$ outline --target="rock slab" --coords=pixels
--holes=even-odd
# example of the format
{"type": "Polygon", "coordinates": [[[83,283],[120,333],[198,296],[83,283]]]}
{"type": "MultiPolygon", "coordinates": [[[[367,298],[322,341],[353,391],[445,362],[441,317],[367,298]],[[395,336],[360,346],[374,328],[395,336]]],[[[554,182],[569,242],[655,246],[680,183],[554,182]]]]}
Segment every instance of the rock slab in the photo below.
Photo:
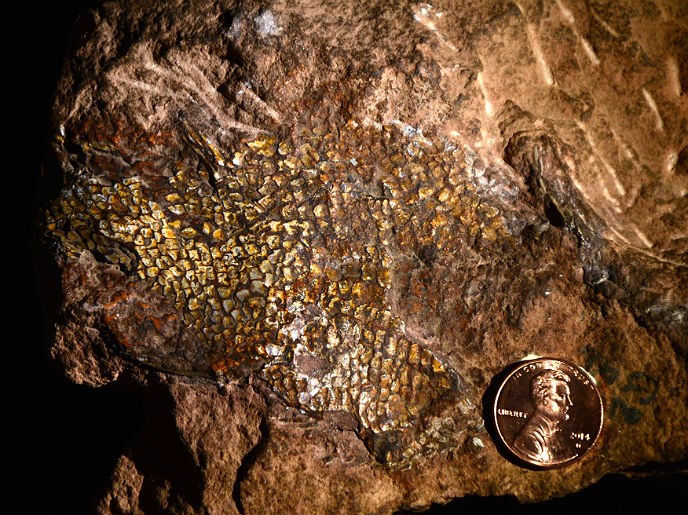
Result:
{"type": "Polygon", "coordinates": [[[688,338],[688,61],[688,9],[676,2],[575,3],[563,1],[394,3],[198,2],[108,2],[82,15],[53,108],[56,195],[45,207],[45,238],[59,266],[64,296],[52,354],[72,381],[93,386],[132,384],[146,393],[148,418],[142,434],[115,466],[111,486],[97,505],[102,513],[285,512],[393,513],[469,495],[513,495],[530,502],[576,492],[608,473],[643,464],[677,462],[687,456],[686,357],[688,338]],[[537,472],[518,467],[498,452],[485,422],[494,378],[510,363],[532,355],[560,357],[585,367],[598,382],[607,416],[601,439],[585,459],[565,469],[537,472]]]}

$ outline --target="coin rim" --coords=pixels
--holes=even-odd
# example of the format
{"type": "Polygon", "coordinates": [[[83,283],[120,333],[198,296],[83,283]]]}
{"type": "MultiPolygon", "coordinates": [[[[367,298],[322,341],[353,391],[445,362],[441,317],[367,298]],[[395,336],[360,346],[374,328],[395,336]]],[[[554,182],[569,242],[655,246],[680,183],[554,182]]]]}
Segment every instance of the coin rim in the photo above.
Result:
{"type": "Polygon", "coordinates": [[[554,357],[538,357],[540,358],[526,359],[515,363],[513,368],[500,384],[494,399],[492,413],[494,426],[500,441],[507,450],[510,453],[521,462],[531,467],[542,469],[552,469],[567,466],[583,458],[596,444],[602,432],[605,420],[605,412],[603,400],[598,387],[597,382],[587,370],[567,360],[554,357]],[[580,371],[590,380],[599,401],[600,409],[600,420],[599,427],[591,444],[583,453],[572,457],[562,461],[550,464],[545,464],[528,460],[517,453],[507,442],[500,429],[497,417],[497,405],[504,387],[514,374],[524,366],[533,363],[543,361],[557,361],[569,366],[580,371]]]}

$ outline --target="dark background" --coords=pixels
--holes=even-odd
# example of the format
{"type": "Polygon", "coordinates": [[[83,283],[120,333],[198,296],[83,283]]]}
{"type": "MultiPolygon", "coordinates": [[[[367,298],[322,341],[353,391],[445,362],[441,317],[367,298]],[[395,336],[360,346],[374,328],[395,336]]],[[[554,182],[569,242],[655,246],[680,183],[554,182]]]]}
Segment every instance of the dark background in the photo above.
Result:
{"type": "MultiPolygon", "coordinates": [[[[26,3],[17,13],[6,13],[5,34],[14,34],[3,46],[10,59],[3,72],[5,86],[10,85],[10,94],[5,93],[3,153],[4,223],[5,293],[10,309],[5,308],[5,334],[1,383],[3,393],[2,428],[5,443],[1,461],[4,478],[0,488],[0,513],[94,513],[92,500],[105,485],[117,458],[139,431],[144,421],[143,401],[136,392],[93,389],[69,383],[49,360],[48,353],[56,291],[49,266],[34,237],[36,193],[45,182],[41,177],[49,140],[49,113],[54,85],[61,67],[71,28],[78,13],[101,2],[80,0],[69,2],[26,3]],[[11,234],[18,227],[19,235],[11,234]]],[[[630,479],[622,475],[609,476],[584,491],[559,499],[534,505],[522,505],[511,498],[468,498],[432,508],[432,513],[490,513],[498,511],[504,514],[537,513],[682,513],[688,501],[688,463],[667,468],[663,474],[630,479]]]]}

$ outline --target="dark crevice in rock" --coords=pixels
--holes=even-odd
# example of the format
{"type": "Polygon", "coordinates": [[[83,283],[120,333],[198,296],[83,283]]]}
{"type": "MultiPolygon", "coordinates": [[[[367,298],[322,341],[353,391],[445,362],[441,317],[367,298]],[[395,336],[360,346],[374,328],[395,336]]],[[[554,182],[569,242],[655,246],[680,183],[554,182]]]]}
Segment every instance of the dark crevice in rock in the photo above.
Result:
{"type": "Polygon", "coordinates": [[[676,173],[680,174],[684,176],[688,176],[688,146],[686,146],[679,152],[675,169],[676,173]]]}
{"type": "Polygon", "coordinates": [[[626,473],[630,475],[637,475],[641,476],[650,473],[664,473],[679,472],[684,474],[688,474],[688,459],[684,459],[669,463],[657,463],[653,462],[628,468],[626,473]]]}
{"type": "Polygon", "coordinates": [[[552,226],[556,227],[561,228],[565,227],[565,218],[555,203],[549,198],[546,204],[544,212],[547,219],[552,226]]]}
{"type": "Polygon", "coordinates": [[[190,451],[178,434],[174,417],[174,402],[164,385],[151,381],[144,400],[146,416],[143,429],[131,447],[131,456],[137,468],[146,479],[141,492],[140,506],[145,513],[158,513],[172,507],[176,503],[188,504],[199,510],[202,506],[202,498],[203,486],[198,479],[202,474],[190,451]],[[173,492],[178,499],[161,499],[161,492],[169,489],[160,486],[169,481],[172,487],[169,491],[173,492]]]}
{"type": "Polygon", "coordinates": [[[232,497],[237,509],[241,515],[245,515],[245,510],[241,498],[241,484],[248,475],[251,468],[255,463],[263,450],[267,441],[269,430],[266,419],[262,416],[259,427],[260,438],[256,443],[243,457],[239,466],[236,471],[236,475],[232,490],[232,497]]]}

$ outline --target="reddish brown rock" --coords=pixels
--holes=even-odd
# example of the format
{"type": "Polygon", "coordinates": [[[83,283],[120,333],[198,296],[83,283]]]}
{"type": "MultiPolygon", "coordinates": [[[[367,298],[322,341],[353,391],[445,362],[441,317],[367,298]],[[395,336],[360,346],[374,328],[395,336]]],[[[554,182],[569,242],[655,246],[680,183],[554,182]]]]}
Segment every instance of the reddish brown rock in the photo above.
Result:
{"type": "Polygon", "coordinates": [[[688,115],[685,53],[688,11],[674,2],[575,5],[568,1],[388,3],[199,2],[107,3],[84,15],[60,84],[54,111],[55,143],[63,186],[46,209],[45,233],[60,266],[64,297],[53,354],[72,381],[98,387],[119,379],[145,391],[149,416],[143,432],[114,468],[112,484],[98,504],[101,512],[158,513],[312,512],[389,513],[471,495],[512,495],[531,502],[575,492],[613,471],[685,459],[688,449],[685,364],[688,338],[688,171],[688,115]],[[499,453],[483,420],[494,378],[511,363],[530,355],[555,356],[585,367],[598,383],[607,413],[602,435],[591,452],[569,468],[536,472],[516,466],[499,453]]]}

